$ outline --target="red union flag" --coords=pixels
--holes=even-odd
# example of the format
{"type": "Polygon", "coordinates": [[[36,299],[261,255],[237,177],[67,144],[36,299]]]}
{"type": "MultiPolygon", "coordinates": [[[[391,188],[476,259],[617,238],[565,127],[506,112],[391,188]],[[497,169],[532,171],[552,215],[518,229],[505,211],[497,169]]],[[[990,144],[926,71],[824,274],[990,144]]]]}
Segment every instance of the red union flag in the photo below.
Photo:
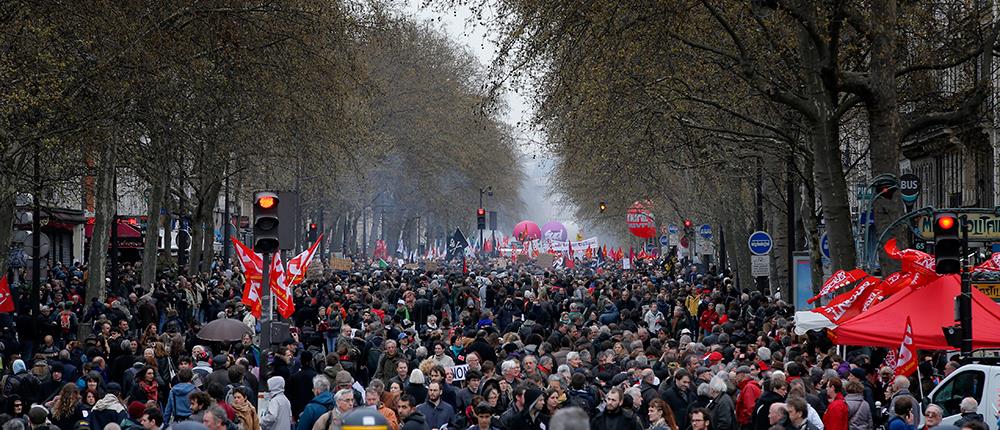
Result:
{"type": "Polygon", "coordinates": [[[5,275],[0,280],[0,313],[10,313],[15,311],[15,307],[8,281],[8,276],[5,275]]]}
{"type": "Polygon", "coordinates": [[[807,303],[812,303],[817,300],[822,296],[826,294],[831,293],[839,289],[860,279],[867,277],[867,273],[860,269],[855,269],[850,271],[839,270],[831,275],[824,283],[818,295],[808,300],[807,303]]]}
{"type": "Polygon", "coordinates": [[[307,250],[292,258],[288,261],[286,270],[289,281],[289,286],[294,286],[300,284],[304,279],[305,274],[314,256],[319,244],[322,239],[322,235],[320,235],[316,242],[307,250]]]}
{"type": "Polygon", "coordinates": [[[256,318],[260,318],[262,309],[261,293],[261,281],[263,261],[262,257],[254,252],[234,236],[231,238],[234,244],[234,249],[243,269],[246,281],[241,302],[250,307],[250,311],[256,318]]]}
{"type": "Polygon", "coordinates": [[[294,312],[294,304],[290,286],[290,279],[284,269],[282,262],[280,253],[275,253],[273,258],[269,275],[269,280],[270,286],[276,300],[278,313],[284,318],[289,318],[294,312]]]}
{"type": "Polygon", "coordinates": [[[895,375],[909,376],[916,370],[918,365],[917,358],[917,351],[913,343],[912,328],[909,315],[906,321],[905,329],[902,342],[897,355],[897,360],[894,372],[895,375]]]}

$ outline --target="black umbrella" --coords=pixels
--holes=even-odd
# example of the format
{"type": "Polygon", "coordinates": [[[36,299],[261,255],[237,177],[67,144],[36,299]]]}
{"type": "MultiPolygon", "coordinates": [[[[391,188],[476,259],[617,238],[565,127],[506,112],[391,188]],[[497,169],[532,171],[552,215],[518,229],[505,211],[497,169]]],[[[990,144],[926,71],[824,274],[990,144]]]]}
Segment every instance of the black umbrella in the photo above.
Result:
{"type": "Polygon", "coordinates": [[[211,341],[237,341],[241,340],[244,334],[253,334],[251,328],[239,320],[228,318],[224,318],[214,320],[203,326],[196,336],[199,338],[211,341]]]}

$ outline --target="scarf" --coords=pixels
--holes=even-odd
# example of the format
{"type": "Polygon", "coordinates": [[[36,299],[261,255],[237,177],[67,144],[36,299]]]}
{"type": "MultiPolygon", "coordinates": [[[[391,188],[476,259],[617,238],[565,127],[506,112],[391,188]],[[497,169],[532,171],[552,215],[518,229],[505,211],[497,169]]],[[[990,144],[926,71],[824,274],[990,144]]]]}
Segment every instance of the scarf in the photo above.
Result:
{"type": "Polygon", "coordinates": [[[235,402],[231,405],[236,412],[237,420],[242,423],[244,429],[259,429],[260,425],[258,416],[252,405],[247,401],[240,403],[235,402]]]}
{"type": "Polygon", "coordinates": [[[140,381],[139,384],[140,389],[144,391],[146,395],[148,400],[157,401],[158,393],[158,384],[154,381],[151,383],[147,383],[144,381],[140,381]]]}

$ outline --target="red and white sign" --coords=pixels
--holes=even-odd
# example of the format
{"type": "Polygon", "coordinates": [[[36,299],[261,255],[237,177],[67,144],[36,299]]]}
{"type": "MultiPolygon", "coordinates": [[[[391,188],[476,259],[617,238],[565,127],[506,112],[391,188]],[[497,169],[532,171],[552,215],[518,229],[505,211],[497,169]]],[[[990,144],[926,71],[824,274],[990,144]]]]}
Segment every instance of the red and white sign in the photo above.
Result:
{"type": "Polygon", "coordinates": [[[635,202],[628,210],[626,216],[626,220],[627,226],[631,233],[638,237],[646,239],[656,237],[657,231],[653,214],[645,208],[643,204],[639,202],[635,202]]]}

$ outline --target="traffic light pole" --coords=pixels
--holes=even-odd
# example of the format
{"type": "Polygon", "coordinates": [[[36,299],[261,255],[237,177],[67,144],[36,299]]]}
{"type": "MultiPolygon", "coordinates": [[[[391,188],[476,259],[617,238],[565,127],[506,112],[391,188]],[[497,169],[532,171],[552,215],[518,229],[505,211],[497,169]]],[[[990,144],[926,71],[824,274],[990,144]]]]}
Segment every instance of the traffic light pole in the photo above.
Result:
{"type": "Polygon", "coordinates": [[[973,348],[972,311],[971,272],[971,265],[968,259],[968,229],[963,227],[963,262],[961,274],[961,288],[958,306],[962,337],[961,346],[961,356],[968,357],[971,353],[973,348]]]}
{"type": "Polygon", "coordinates": [[[268,376],[270,352],[271,348],[271,332],[270,323],[272,315],[272,307],[273,301],[271,295],[269,276],[269,270],[271,263],[272,253],[264,253],[262,265],[262,295],[261,300],[265,302],[262,307],[261,327],[267,327],[266,333],[262,332],[260,340],[261,359],[259,375],[259,380],[266,383],[268,376]]]}

